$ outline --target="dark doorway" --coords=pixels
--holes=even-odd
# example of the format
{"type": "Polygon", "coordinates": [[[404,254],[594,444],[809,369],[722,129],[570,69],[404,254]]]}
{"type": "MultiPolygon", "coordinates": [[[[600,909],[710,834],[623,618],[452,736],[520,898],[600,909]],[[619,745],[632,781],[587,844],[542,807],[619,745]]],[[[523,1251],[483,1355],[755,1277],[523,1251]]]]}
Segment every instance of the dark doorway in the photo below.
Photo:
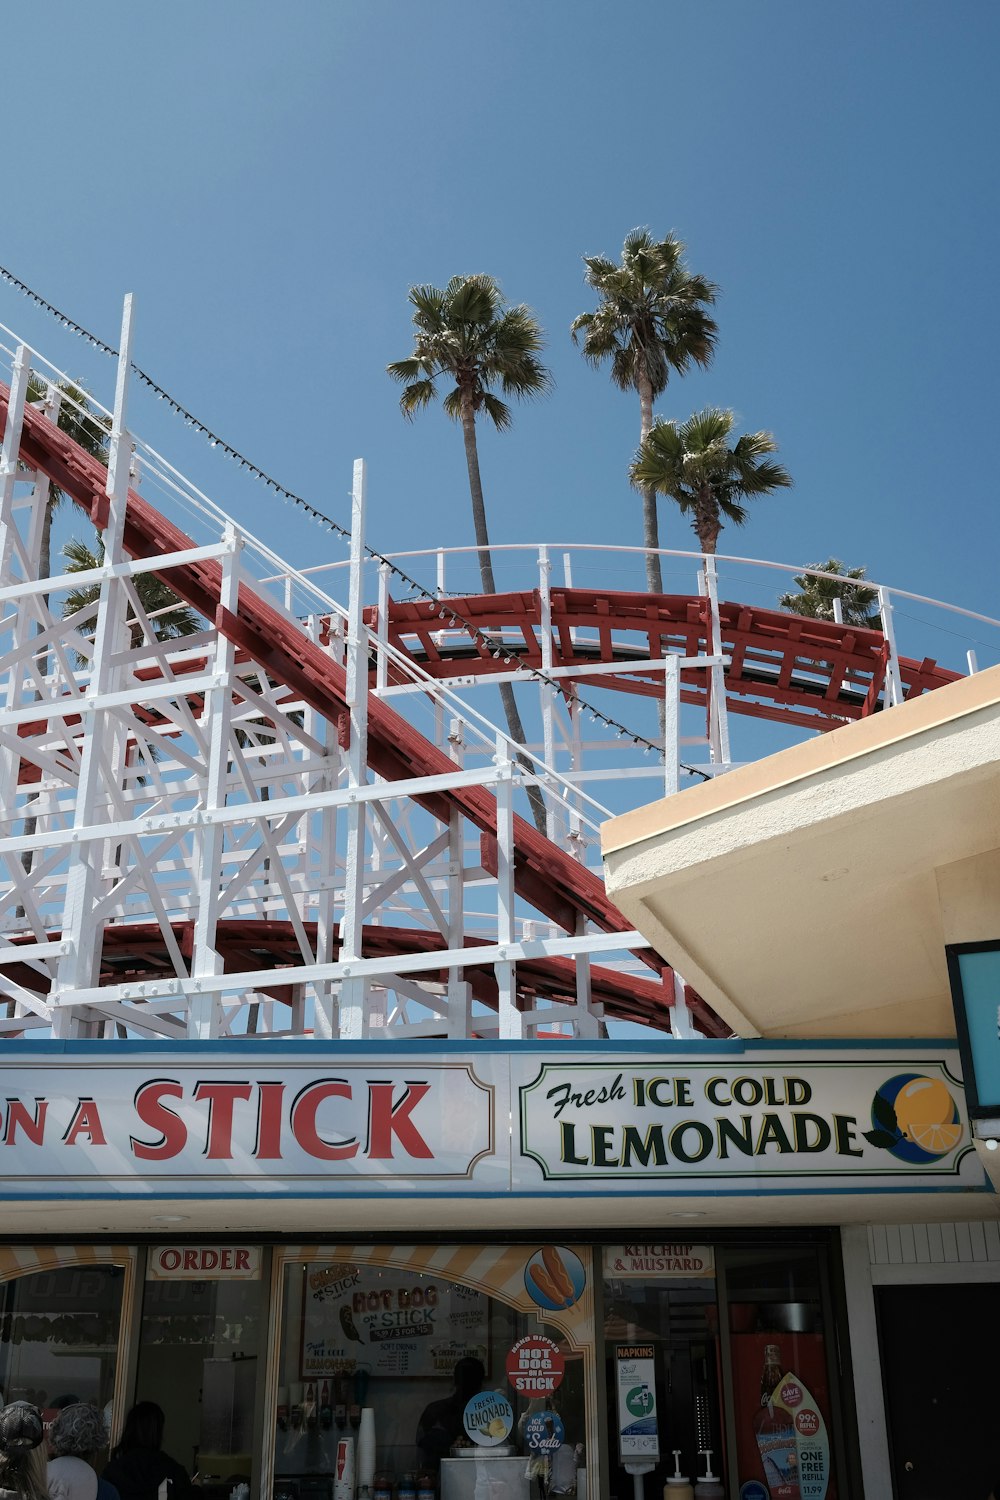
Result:
{"type": "Polygon", "coordinates": [[[997,1359],[997,1336],[1000,1331],[1000,1283],[966,1285],[885,1287],[877,1288],[877,1305],[894,1490],[897,1500],[986,1500],[1000,1477],[1000,1364],[997,1359]]]}

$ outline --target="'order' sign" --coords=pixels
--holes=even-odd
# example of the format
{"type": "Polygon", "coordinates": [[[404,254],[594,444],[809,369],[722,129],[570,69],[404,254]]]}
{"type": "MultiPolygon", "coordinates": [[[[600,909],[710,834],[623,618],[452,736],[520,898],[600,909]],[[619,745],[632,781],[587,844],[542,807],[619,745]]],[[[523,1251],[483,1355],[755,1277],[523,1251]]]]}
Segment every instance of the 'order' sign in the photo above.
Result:
{"type": "Polygon", "coordinates": [[[543,1336],[529,1334],[513,1345],[507,1356],[506,1371],[509,1383],[517,1393],[528,1398],[544,1397],[553,1393],[562,1382],[565,1368],[563,1356],[555,1342],[543,1336]]]}
{"type": "Polygon", "coordinates": [[[260,1248],[251,1246],[211,1245],[196,1245],[158,1246],[150,1250],[147,1263],[147,1280],[189,1279],[193,1280],[228,1279],[257,1280],[260,1276],[260,1248]]]}

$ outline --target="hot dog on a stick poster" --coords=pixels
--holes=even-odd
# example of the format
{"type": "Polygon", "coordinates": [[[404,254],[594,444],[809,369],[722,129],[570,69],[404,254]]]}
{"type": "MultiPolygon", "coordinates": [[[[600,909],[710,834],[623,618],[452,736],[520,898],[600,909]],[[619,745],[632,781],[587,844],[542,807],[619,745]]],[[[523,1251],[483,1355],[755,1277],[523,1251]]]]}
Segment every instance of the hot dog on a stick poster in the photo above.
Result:
{"type": "Polygon", "coordinates": [[[360,1366],[375,1374],[409,1376],[450,1376],[458,1359],[470,1355],[486,1360],[488,1332],[488,1299],[480,1291],[432,1276],[420,1276],[369,1265],[312,1265],[305,1279],[301,1373],[305,1379],[349,1373],[360,1366]]]}

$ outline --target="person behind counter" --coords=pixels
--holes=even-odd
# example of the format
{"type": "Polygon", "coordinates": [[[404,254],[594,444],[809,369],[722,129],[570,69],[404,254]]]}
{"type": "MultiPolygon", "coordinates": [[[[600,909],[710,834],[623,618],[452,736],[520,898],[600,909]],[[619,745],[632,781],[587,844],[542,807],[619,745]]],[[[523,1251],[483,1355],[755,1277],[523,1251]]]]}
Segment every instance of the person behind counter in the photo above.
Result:
{"type": "Polygon", "coordinates": [[[107,1481],[97,1477],[95,1465],[99,1453],[106,1446],[107,1434],[103,1416],[93,1405],[81,1402],[72,1402],[60,1408],[49,1429],[48,1444],[51,1457],[47,1469],[49,1500],[120,1500],[117,1489],[107,1481]]]}
{"type": "Polygon", "coordinates": [[[482,1361],[472,1356],[465,1356],[456,1363],[453,1373],[454,1390],[448,1397],[432,1402],[427,1406],[419,1419],[416,1436],[416,1443],[425,1462],[435,1470],[439,1468],[441,1459],[447,1456],[453,1442],[464,1433],[463,1413],[468,1401],[481,1390],[486,1371],[482,1361]]]}
{"type": "Polygon", "coordinates": [[[164,1412],[155,1402],[143,1401],[136,1404],[127,1415],[121,1436],[103,1472],[103,1478],[117,1489],[122,1500],[158,1500],[159,1485],[165,1480],[169,1481],[171,1500],[193,1500],[192,1484],[185,1469],[162,1449],[165,1420],[164,1412]]]}
{"type": "Polygon", "coordinates": [[[17,1401],[4,1406],[0,1412],[0,1500],[47,1500],[44,1459],[41,1448],[43,1433],[42,1420],[38,1409],[24,1401],[17,1401]]]}

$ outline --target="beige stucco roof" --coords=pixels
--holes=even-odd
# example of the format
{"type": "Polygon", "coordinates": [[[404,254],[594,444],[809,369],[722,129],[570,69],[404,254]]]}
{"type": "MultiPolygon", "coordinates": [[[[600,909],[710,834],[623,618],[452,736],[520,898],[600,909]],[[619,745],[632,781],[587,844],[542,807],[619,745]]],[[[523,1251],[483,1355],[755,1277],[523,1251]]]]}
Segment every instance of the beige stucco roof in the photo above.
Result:
{"type": "Polygon", "coordinates": [[[602,840],[609,894],[633,922],[740,1034],[776,1037],[948,1036],[955,1034],[943,944],[1000,936],[1000,666],[608,821],[602,840]]]}

